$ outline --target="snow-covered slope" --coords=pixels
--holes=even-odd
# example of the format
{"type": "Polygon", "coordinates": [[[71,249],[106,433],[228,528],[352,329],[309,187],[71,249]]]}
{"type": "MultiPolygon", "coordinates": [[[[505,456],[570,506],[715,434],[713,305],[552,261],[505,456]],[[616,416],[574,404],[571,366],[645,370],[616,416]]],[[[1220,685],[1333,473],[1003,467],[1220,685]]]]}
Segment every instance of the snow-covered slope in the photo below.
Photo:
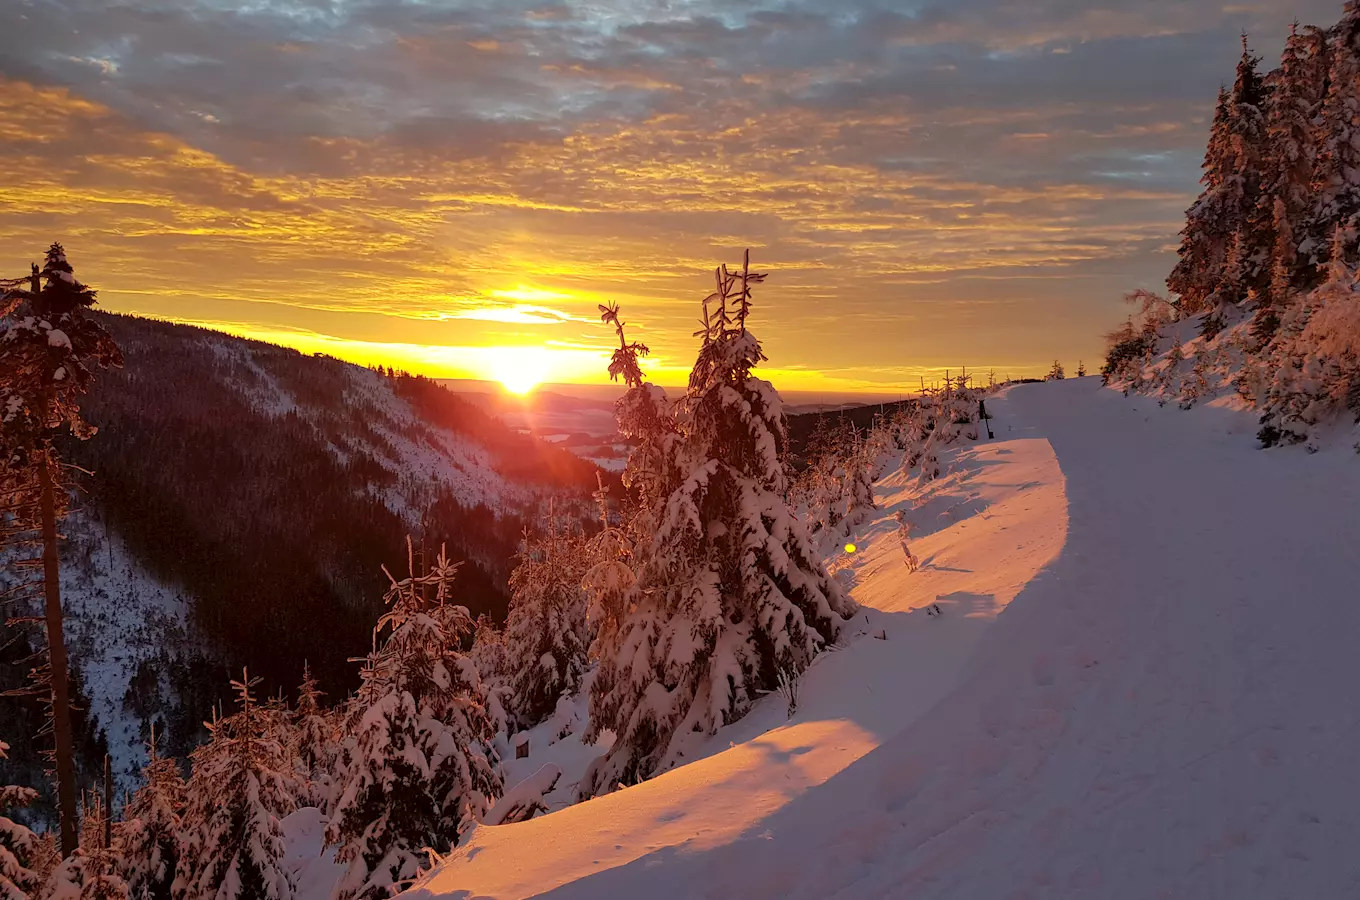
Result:
{"type": "Polygon", "coordinates": [[[828,897],[1340,897],[1360,890],[1360,789],[1351,777],[1360,725],[1350,688],[1360,682],[1360,604],[1353,602],[1360,571],[1354,528],[1360,481],[1353,452],[1257,451],[1251,416],[1211,407],[1188,413],[1100,388],[1095,378],[1013,388],[993,402],[997,440],[955,450],[943,462],[953,470],[911,514],[924,569],[908,575],[887,515],[908,501],[900,473],[878,484],[884,516],[863,530],[852,566],[866,634],[824,658],[807,674],[798,714],[787,724],[777,696],[713,740],[713,755],[636,787],[520,824],[481,828],[411,894],[421,898],[828,897]],[[933,601],[945,611],[939,619],[910,611],[933,601]]]}
{"type": "Polygon", "coordinates": [[[296,684],[306,659],[327,693],[340,699],[354,682],[353,655],[364,651],[382,607],[383,565],[399,572],[407,534],[466,561],[458,576],[463,599],[474,612],[504,613],[507,577],[519,533],[550,497],[584,506],[596,484],[594,467],[561,450],[523,435],[425,379],[386,375],[370,369],[202,329],[127,316],[103,315],[102,320],[123,350],[125,366],[101,373],[81,407],[99,434],[62,447],[68,461],[92,473],[75,487],[77,511],[64,526],[62,578],[71,647],[99,727],[107,732],[117,773],[133,778],[150,723],[159,718],[163,749],[182,755],[197,741],[197,725],[243,665],[264,678],[268,693],[296,684]]]}

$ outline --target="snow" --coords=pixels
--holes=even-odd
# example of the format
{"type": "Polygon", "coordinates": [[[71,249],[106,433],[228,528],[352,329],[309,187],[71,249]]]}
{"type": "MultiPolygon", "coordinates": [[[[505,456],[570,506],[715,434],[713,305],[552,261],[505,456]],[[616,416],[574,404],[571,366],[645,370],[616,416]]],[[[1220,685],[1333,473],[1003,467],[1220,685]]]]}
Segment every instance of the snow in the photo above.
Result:
{"type": "Polygon", "coordinates": [[[545,796],[553,791],[562,775],[560,767],[548,762],[530,776],[507,791],[486,814],[484,823],[489,826],[502,824],[508,818],[515,822],[532,815],[535,808],[546,808],[545,796]]]}
{"type": "Polygon", "coordinates": [[[71,349],[71,342],[68,335],[63,330],[53,328],[48,333],[48,347],[71,349]]]}
{"type": "Polygon", "coordinates": [[[172,587],[161,584],[105,525],[85,511],[74,511],[62,524],[69,559],[83,559],[83,565],[64,565],[61,570],[62,597],[66,615],[66,642],[72,658],[78,660],[94,717],[107,734],[112,767],[121,789],[137,788],[146,758],[138,716],[124,707],[124,698],[140,663],[183,643],[188,608],[187,598],[172,587]]]}
{"type": "Polygon", "coordinates": [[[325,817],[321,810],[314,807],[304,807],[279,820],[288,852],[283,865],[292,876],[297,889],[294,900],[330,900],[332,888],[344,871],[344,866],[334,861],[335,849],[324,846],[325,817]]]}
{"type": "Polygon", "coordinates": [[[914,498],[916,479],[898,469],[877,483],[878,516],[852,536],[860,552],[834,560],[863,608],[852,636],[807,671],[793,719],[777,694],[708,741],[703,758],[631,788],[513,825],[479,828],[408,895],[419,898],[618,897],[953,897],[1350,896],[1360,884],[1360,788],[1351,776],[1360,719],[1349,699],[1360,678],[1360,605],[1353,600],[1360,569],[1353,528],[1360,488],[1353,451],[1256,450],[1252,416],[1220,407],[1184,411],[1102,389],[1095,378],[1013,387],[988,404],[997,438],[941,452],[943,476],[914,498]],[[892,513],[905,509],[921,570],[908,574],[892,513]]]}

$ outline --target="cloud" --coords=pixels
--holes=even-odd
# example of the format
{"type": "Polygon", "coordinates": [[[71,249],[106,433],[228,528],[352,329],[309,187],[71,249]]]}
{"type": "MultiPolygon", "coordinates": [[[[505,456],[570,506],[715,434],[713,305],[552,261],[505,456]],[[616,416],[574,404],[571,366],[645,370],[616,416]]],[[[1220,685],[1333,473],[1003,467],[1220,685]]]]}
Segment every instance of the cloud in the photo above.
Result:
{"type": "Polygon", "coordinates": [[[1167,248],[1195,191],[1208,111],[1219,81],[1231,76],[1240,28],[1250,28],[1267,57],[1278,51],[1289,18],[1329,22],[1339,13],[1333,0],[1225,5],[1207,0],[952,0],[948,3],[786,0],[265,0],[247,5],[205,0],[31,0],[0,15],[0,265],[20,268],[52,238],[64,238],[76,264],[113,308],[313,330],[341,341],[489,343],[548,339],[600,342],[595,303],[616,299],[663,366],[683,368],[693,352],[692,321],[714,265],[752,246],[757,265],[774,272],[756,307],[772,360],[793,373],[873,364],[882,370],[1003,359],[1045,370],[1054,355],[1094,355],[1123,289],[1157,282],[1171,266],[1167,248]]]}

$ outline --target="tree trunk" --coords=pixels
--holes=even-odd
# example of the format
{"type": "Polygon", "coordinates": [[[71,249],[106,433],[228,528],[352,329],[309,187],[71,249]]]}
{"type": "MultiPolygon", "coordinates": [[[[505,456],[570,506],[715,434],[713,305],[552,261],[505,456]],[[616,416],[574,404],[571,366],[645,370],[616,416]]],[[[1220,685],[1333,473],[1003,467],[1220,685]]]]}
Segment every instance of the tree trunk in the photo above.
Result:
{"type": "Polygon", "coordinates": [[[112,848],[112,794],[113,794],[110,756],[106,754],[104,762],[104,798],[103,849],[108,850],[112,848]]]}
{"type": "MultiPolygon", "coordinates": [[[[39,462],[46,624],[48,638],[53,726],[55,739],[62,856],[69,857],[78,846],[78,831],[72,726],[70,712],[67,653],[65,648],[59,578],[59,567],[54,492],[57,488],[52,477],[50,449],[44,448],[39,462]]],[[[47,413],[47,402],[45,397],[40,408],[44,421],[47,413]]]]}

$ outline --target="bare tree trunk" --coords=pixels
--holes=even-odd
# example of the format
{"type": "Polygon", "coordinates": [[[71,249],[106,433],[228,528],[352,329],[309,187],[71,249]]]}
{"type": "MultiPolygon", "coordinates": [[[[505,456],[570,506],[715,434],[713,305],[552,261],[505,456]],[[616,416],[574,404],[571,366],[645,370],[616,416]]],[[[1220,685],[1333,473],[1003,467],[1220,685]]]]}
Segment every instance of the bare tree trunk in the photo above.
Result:
{"type": "Polygon", "coordinates": [[[104,799],[105,815],[103,825],[103,849],[107,850],[112,848],[111,838],[112,834],[112,781],[110,756],[106,754],[104,762],[104,799]]]}
{"type": "MultiPolygon", "coordinates": [[[[67,656],[65,647],[59,577],[59,566],[54,493],[56,489],[51,470],[52,462],[50,449],[45,448],[39,461],[40,499],[42,529],[45,607],[49,655],[53,726],[55,741],[62,856],[67,858],[78,847],[78,832],[72,727],[70,709],[67,656]]],[[[45,422],[48,402],[44,396],[40,412],[45,422]]]]}

